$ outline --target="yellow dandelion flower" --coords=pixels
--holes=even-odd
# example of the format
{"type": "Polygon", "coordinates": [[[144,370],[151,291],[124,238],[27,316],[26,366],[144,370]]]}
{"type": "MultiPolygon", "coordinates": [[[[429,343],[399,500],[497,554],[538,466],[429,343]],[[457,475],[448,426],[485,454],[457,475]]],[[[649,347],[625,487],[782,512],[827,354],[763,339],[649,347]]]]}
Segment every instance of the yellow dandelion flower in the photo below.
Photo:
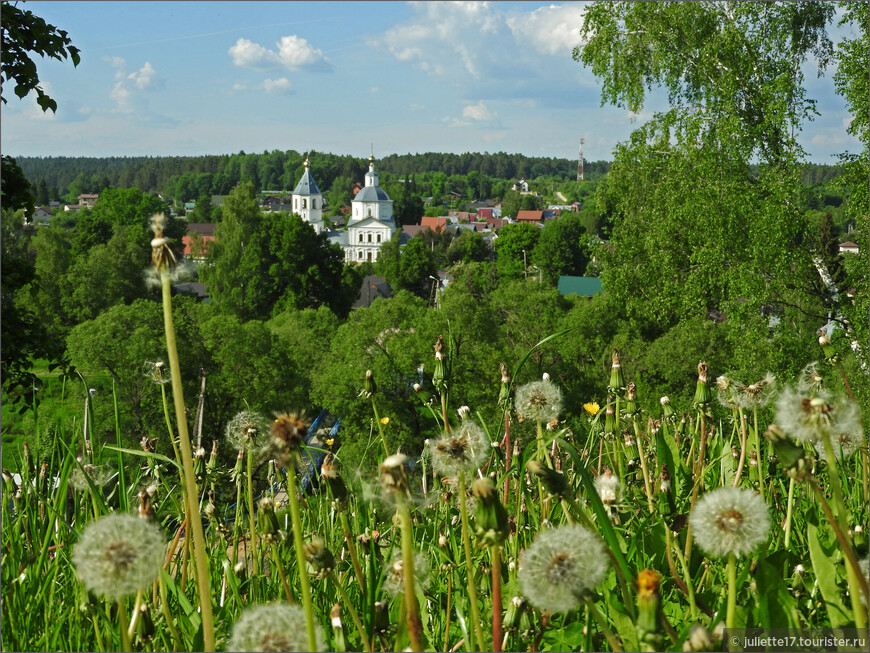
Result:
{"type": "Polygon", "coordinates": [[[389,422],[389,417],[382,417],[380,421],[382,425],[387,425],[389,422]]]}
{"type": "Polygon", "coordinates": [[[589,415],[594,416],[600,411],[600,405],[596,402],[584,403],[583,407],[589,415]]]}

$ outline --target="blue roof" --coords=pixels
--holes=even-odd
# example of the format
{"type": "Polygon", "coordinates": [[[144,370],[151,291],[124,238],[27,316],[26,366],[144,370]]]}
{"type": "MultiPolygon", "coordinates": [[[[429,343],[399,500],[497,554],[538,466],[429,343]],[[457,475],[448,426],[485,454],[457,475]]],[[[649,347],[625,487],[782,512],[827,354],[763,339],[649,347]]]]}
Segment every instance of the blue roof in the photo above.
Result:
{"type": "Polygon", "coordinates": [[[603,292],[602,284],[600,278],[596,277],[564,276],[559,276],[558,287],[559,294],[564,296],[573,294],[590,297],[603,292]]]}
{"type": "Polygon", "coordinates": [[[352,202],[365,202],[386,201],[390,201],[390,199],[386,192],[379,186],[365,186],[357,193],[352,202]]]}
{"type": "Polygon", "coordinates": [[[307,195],[322,194],[319,188],[310,173],[310,170],[306,168],[305,172],[296,187],[293,194],[296,195],[307,195]]]}

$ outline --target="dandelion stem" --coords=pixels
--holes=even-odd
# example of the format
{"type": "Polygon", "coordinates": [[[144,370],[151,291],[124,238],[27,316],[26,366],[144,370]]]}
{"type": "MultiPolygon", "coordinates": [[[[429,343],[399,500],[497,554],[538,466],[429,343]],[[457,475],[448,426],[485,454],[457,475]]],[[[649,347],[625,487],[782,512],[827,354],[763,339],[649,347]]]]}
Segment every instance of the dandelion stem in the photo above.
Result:
{"type": "Polygon", "coordinates": [[[604,617],[590,597],[588,593],[584,598],[588,610],[598,625],[602,633],[605,637],[613,651],[619,653],[623,652],[622,644],[618,637],[611,631],[604,617]]]}
{"type": "Polygon", "coordinates": [[[635,436],[635,440],[637,444],[644,482],[644,487],[648,502],[648,507],[651,513],[655,513],[655,508],[646,457],[644,450],[645,448],[641,435],[639,425],[635,418],[633,421],[635,436]]]}
{"type": "Polygon", "coordinates": [[[670,569],[677,583],[687,596],[693,621],[697,621],[699,616],[696,602],[694,589],[692,581],[686,561],[678,545],[674,547],[670,529],[666,524],[665,528],[667,557],[670,569]],[[672,556],[672,550],[676,552],[686,579],[685,582],[681,579],[673,563],[672,556]]]}
{"type": "Polygon", "coordinates": [[[117,601],[118,611],[118,615],[120,630],[121,650],[125,652],[131,652],[132,650],[131,642],[126,623],[127,618],[125,600],[123,598],[117,601]]]}
{"type": "Polygon", "coordinates": [[[760,443],[758,425],[758,420],[757,407],[753,407],[754,442],[757,453],[757,469],[759,481],[759,491],[763,500],[765,497],[765,485],[763,459],[763,454],[760,443]]]}
{"type": "Polygon", "coordinates": [[[785,549],[789,549],[791,533],[792,522],[794,503],[794,490],[795,482],[794,478],[790,478],[787,501],[787,509],[785,526],[784,530],[785,534],[784,539],[784,543],[785,549]]]}
{"type": "Polygon", "coordinates": [[[362,640],[365,652],[373,650],[359,615],[350,599],[339,581],[335,576],[334,572],[330,572],[329,577],[337,589],[348,610],[362,640]]]}
{"type": "Polygon", "coordinates": [[[203,531],[197,499],[198,494],[193,469],[193,462],[186,417],[172,311],[170,276],[168,271],[165,267],[160,270],[167,351],[169,359],[174,403],[184,472],[188,513],[193,532],[195,564],[196,568],[203,630],[203,644],[205,651],[215,651],[215,641],[208,564],[203,531]]]}
{"type": "Polygon", "coordinates": [[[311,651],[317,651],[317,643],[313,609],[311,598],[310,582],[306,569],[306,563],[302,533],[302,526],[297,495],[297,481],[295,465],[291,463],[287,476],[288,482],[288,500],[290,507],[294,543],[297,561],[297,568],[301,586],[303,607],[306,615],[306,623],[309,647],[311,651]]]}
{"type": "Polygon", "coordinates": [[[296,602],[295,598],[287,580],[286,571],[282,562],[279,548],[274,542],[270,546],[273,560],[278,571],[282,586],[290,604],[295,604],[296,602]]]}
{"type": "Polygon", "coordinates": [[[398,506],[398,512],[401,531],[402,558],[404,585],[404,602],[406,614],[407,631],[410,642],[410,646],[413,651],[423,651],[422,628],[415,589],[413,539],[412,526],[409,506],[406,501],[401,501],[398,506]]]}
{"type": "Polygon", "coordinates": [[[737,585],[736,556],[733,552],[729,553],[726,567],[727,571],[728,590],[726,620],[726,628],[736,628],[736,607],[737,585]]]}
{"type": "Polygon", "coordinates": [[[389,457],[390,453],[389,449],[382,424],[379,416],[374,396],[372,396],[371,401],[376,423],[378,428],[384,450],[385,456],[389,457]]]}
{"type": "Polygon", "coordinates": [[[363,596],[367,595],[365,578],[363,574],[353,537],[345,512],[343,510],[339,512],[339,516],[342,526],[346,543],[347,544],[353,567],[363,596]]]}
{"type": "Polygon", "coordinates": [[[491,546],[492,568],[492,595],[493,605],[492,607],[493,653],[500,653],[501,649],[502,635],[502,606],[501,583],[501,563],[500,546],[496,544],[491,546]]]}
{"type": "Polygon", "coordinates": [[[259,576],[258,561],[258,538],[255,520],[256,519],[253,502],[253,465],[252,461],[253,457],[252,445],[249,443],[247,450],[246,466],[247,496],[247,503],[251,544],[252,566],[252,595],[257,594],[259,576]]]}
{"type": "Polygon", "coordinates": [[[745,418],[742,408],[738,408],[740,420],[741,446],[741,450],[737,469],[735,473],[734,480],[732,485],[735,487],[739,484],[745,461],[748,441],[745,418]]]}
{"type": "MultiPolygon", "coordinates": [[[[485,651],[482,635],[480,631],[481,626],[477,598],[476,584],[474,578],[474,569],[471,551],[469,522],[466,501],[466,483],[465,474],[463,470],[460,474],[460,503],[462,539],[465,552],[469,600],[472,618],[472,628],[479,651],[485,651]]],[[[539,447],[541,440],[539,438],[539,447]]]]}

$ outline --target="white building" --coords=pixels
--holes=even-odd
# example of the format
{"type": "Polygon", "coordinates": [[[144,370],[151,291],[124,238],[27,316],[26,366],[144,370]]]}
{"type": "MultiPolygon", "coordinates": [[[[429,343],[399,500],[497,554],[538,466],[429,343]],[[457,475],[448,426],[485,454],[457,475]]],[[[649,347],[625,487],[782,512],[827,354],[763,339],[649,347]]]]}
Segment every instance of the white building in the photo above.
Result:
{"type": "Polygon", "coordinates": [[[325,228],[322,216],[323,196],[312,176],[309,169],[309,162],[307,158],[304,162],[305,170],[292,195],[292,210],[306,222],[310,223],[318,234],[323,232],[325,228]]]}
{"type": "MultiPolygon", "coordinates": [[[[345,262],[376,262],[381,245],[390,240],[397,229],[393,215],[393,201],[379,185],[379,177],[374,168],[374,156],[369,157],[369,170],[365,176],[365,183],[352,202],[352,210],[346,231],[329,233],[329,241],[340,244],[345,254],[345,262]]],[[[306,170],[293,195],[293,211],[312,224],[319,233],[324,229],[322,215],[322,195],[310,174],[306,160],[306,170]]]]}

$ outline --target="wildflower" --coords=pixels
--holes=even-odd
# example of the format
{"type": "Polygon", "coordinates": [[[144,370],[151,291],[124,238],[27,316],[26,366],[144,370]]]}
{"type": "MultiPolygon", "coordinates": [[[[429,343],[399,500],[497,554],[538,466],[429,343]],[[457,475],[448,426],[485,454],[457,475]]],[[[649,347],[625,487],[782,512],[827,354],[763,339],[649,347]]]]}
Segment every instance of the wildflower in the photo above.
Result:
{"type": "Polygon", "coordinates": [[[69,484],[76,490],[86,491],[90,489],[88,478],[95,486],[100,487],[106,484],[110,479],[112,475],[111,471],[105,466],[98,466],[88,463],[84,463],[80,457],[78,461],[81,467],[78,466],[72,470],[69,479],[69,484]]]}
{"type": "Polygon", "coordinates": [[[607,556],[603,545],[595,534],[580,525],[560,527],[542,531],[531,545],[521,556],[518,577],[522,591],[531,604],[540,609],[555,613],[566,612],[576,607],[583,592],[592,588],[600,582],[607,569],[607,556]]]}
{"type": "Polygon", "coordinates": [[[307,427],[302,420],[302,416],[292,413],[278,414],[272,425],[272,444],[280,457],[279,461],[284,467],[296,455],[307,434],[307,427]]]}
{"type": "MultiPolygon", "coordinates": [[[[395,597],[404,591],[404,562],[399,549],[394,549],[392,558],[386,569],[383,585],[384,591],[391,596],[395,597]]],[[[424,553],[418,551],[413,553],[413,567],[415,586],[423,592],[428,585],[430,573],[428,559],[424,553]]]]}
{"type": "Polygon", "coordinates": [[[89,524],[83,532],[73,554],[73,562],[82,581],[88,590],[110,599],[118,600],[150,586],[159,573],[164,558],[165,546],[163,535],[156,525],[130,514],[111,514],[89,524]]]}
{"type": "Polygon", "coordinates": [[[621,367],[620,357],[618,350],[614,348],[612,351],[612,361],[611,374],[608,389],[610,392],[619,393],[625,386],[624,376],[621,367]]]}
{"type": "MultiPolygon", "coordinates": [[[[849,428],[834,428],[831,433],[831,443],[833,447],[835,457],[839,459],[844,458],[848,458],[864,445],[864,437],[861,429],[849,428]]],[[[815,441],[813,445],[820,459],[827,461],[827,456],[825,448],[821,442],[815,441]]]]}
{"type": "Polygon", "coordinates": [[[550,468],[536,460],[529,460],[526,466],[527,471],[538,478],[545,489],[551,494],[555,496],[561,496],[568,488],[568,483],[563,474],[550,468]]]}
{"type": "Polygon", "coordinates": [[[611,505],[617,502],[621,491],[621,483],[618,477],[614,476],[609,468],[605,468],[605,471],[595,479],[594,484],[596,490],[603,504],[607,505],[611,505]]]}
{"type": "Polygon", "coordinates": [[[144,365],[145,369],[145,377],[157,384],[166,384],[171,380],[169,370],[163,361],[145,361],[144,365]]]}
{"type": "Polygon", "coordinates": [[[727,376],[723,375],[716,378],[717,395],[717,399],[721,405],[727,408],[736,408],[738,404],[737,394],[739,390],[740,384],[727,376]]]}
{"type": "Polygon", "coordinates": [[[489,545],[501,544],[509,535],[508,515],[491,480],[487,478],[475,480],[472,486],[472,491],[477,500],[475,525],[476,529],[476,535],[485,543],[489,545]]]}
{"type": "Polygon", "coordinates": [[[408,457],[401,453],[397,453],[390,456],[382,462],[379,468],[381,484],[384,490],[389,494],[401,497],[410,495],[410,488],[406,466],[408,462],[408,457]]]}
{"type": "Polygon", "coordinates": [[[660,403],[662,407],[662,418],[668,418],[675,414],[676,411],[672,407],[668,396],[664,396],[660,398],[660,403]]]}
{"type": "Polygon", "coordinates": [[[470,414],[470,407],[466,405],[460,407],[457,411],[459,417],[463,420],[467,419],[470,414]]]}
{"type": "Polygon", "coordinates": [[[836,352],[829,335],[820,329],[819,334],[818,341],[823,351],[823,353],[830,363],[836,363],[837,359],[836,352]]]}
{"type": "MultiPolygon", "coordinates": [[[[233,627],[233,633],[226,648],[232,651],[247,652],[310,651],[308,639],[305,612],[300,606],[277,603],[253,606],[244,611],[233,627]]],[[[324,651],[323,636],[318,627],[317,632],[317,651],[324,651]]]]}
{"type": "Polygon", "coordinates": [[[385,416],[379,420],[382,425],[386,425],[389,424],[390,418],[385,416]]]}
{"type": "Polygon", "coordinates": [[[698,363],[698,378],[696,386],[696,391],[694,399],[694,403],[697,405],[704,406],[710,402],[710,393],[707,382],[708,367],[704,361],[698,363]]]}
{"type": "Polygon", "coordinates": [[[626,388],[626,401],[624,409],[627,417],[631,418],[639,415],[639,411],[637,403],[637,390],[635,382],[629,382],[626,388]]]}
{"type": "Polygon", "coordinates": [[[783,431],[800,442],[814,442],[826,437],[836,438],[843,433],[852,432],[863,433],[856,404],[841,399],[835,400],[826,391],[820,391],[813,396],[806,396],[790,387],[784,390],[777,399],[775,421],[783,431]]]}
{"type": "Polygon", "coordinates": [[[694,651],[709,651],[713,650],[713,634],[705,627],[699,623],[693,623],[689,630],[689,635],[683,646],[683,651],[687,652],[694,651]]]}
{"type": "Polygon", "coordinates": [[[689,522],[695,535],[696,542],[707,553],[716,557],[724,557],[730,554],[738,556],[750,553],[766,539],[770,524],[767,506],[761,498],[752,491],[729,487],[722,487],[706,494],[697,502],[689,517],[689,522]]]}
{"type": "Polygon", "coordinates": [[[462,472],[474,472],[483,464],[489,455],[490,445],[489,440],[481,427],[471,420],[464,420],[458,429],[431,443],[432,460],[433,468],[440,473],[448,476],[457,477],[462,472]]]}
{"type": "Polygon", "coordinates": [[[818,362],[813,362],[805,366],[798,377],[797,385],[799,392],[814,394],[822,390],[823,382],[822,376],[818,373],[818,362]]]}
{"type": "Polygon", "coordinates": [[[328,576],[334,568],[335,564],[335,560],[334,556],[326,546],[321,538],[317,538],[304,547],[304,554],[306,561],[311,567],[315,575],[318,579],[322,579],[328,576]]]}
{"type": "Polygon", "coordinates": [[[764,406],[769,402],[776,388],[776,378],[768,372],[761,381],[745,386],[740,385],[736,397],[737,402],[741,407],[752,409],[764,406]]]}
{"type": "Polygon", "coordinates": [[[591,402],[583,404],[583,408],[589,415],[594,417],[600,410],[600,405],[596,402],[591,402]]]}
{"type": "Polygon", "coordinates": [[[226,439],[233,448],[238,451],[246,450],[253,447],[269,430],[268,422],[264,417],[254,412],[245,410],[238,413],[228,422],[225,431],[226,439]]]}
{"type": "Polygon", "coordinates": [[[365,377],[364,388],[360,395],[367,399],[371,398],[377,391],[377,386],[374,380],[373,374],[372,370],[366,370],[365,377]]]}
{"type": "Polygon", "coordinates": [[[546,423],[558,418],[562,408],[562,396],[560,388],[550,381],[539,381],[529,383],[519,388],[516,393],[516,412],[525,419],[546,423]]]}

